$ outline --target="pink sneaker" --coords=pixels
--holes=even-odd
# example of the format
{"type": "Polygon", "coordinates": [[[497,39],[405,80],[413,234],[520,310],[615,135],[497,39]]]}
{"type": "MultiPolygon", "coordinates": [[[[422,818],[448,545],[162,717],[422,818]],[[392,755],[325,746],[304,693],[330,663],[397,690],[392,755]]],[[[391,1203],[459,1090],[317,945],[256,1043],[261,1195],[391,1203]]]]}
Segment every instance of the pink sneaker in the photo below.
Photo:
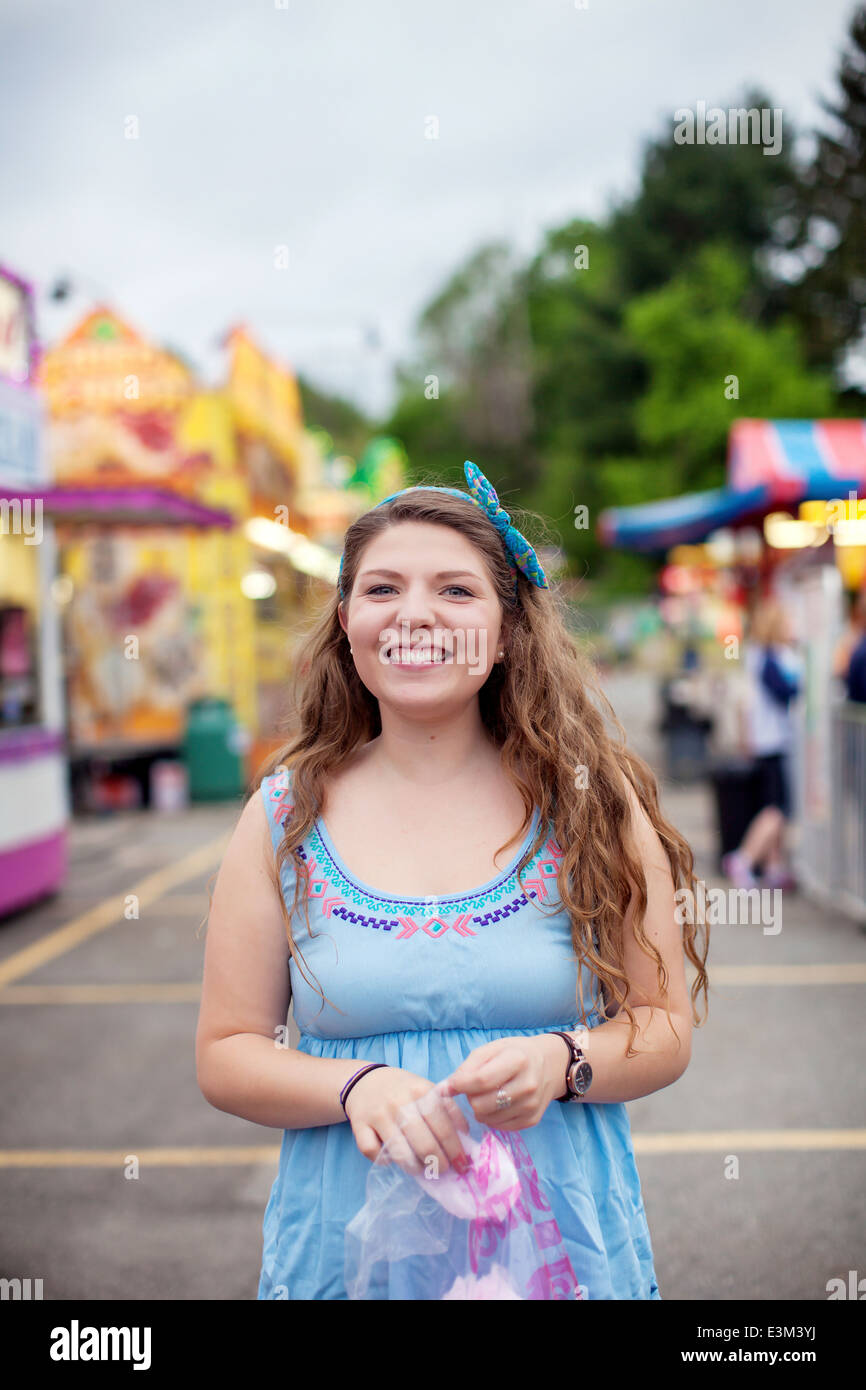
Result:
{"type": "Polygon", "coordinates": [[[757,881],[747,861],[739,851],[733,851],[722,858],[722,871],[725,877],[738,889],[749,889],[757,887],[757,881]]]}
{"type": "Polygon", "coordinates": [[[783,869],[771,869],[766,871],[762,878],[762,886],[772,889],[779,889],[785,891],[793,891],[796,887],[796,881],[788,871],[783,869]]]}

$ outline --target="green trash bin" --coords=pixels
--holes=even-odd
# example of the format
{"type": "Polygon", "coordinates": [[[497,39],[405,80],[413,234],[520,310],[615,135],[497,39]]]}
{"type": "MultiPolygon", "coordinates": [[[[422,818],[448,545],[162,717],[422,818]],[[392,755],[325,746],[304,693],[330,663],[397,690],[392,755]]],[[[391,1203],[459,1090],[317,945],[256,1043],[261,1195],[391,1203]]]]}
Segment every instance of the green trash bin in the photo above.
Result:
{"type": "Polygon", "coordinates": [[[190,801],[206,801],[231,799],[241,795],[245,785],[244,756],[248,740],[246,732],[239,723],[229,702],[221,697],[204,697],[191,702],[188,708],[181,756],[187,769],[190,801]]]}

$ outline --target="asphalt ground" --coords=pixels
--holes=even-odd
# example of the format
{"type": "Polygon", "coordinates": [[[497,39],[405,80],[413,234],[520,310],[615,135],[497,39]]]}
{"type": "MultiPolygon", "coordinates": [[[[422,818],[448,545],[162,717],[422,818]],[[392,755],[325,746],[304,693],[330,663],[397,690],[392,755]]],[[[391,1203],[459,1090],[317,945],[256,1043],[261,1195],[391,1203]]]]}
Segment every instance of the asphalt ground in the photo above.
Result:
{"type": "MultiPolygon", "coordinates": [[[[241,805],[226,803],[165,817],[143,812],[73,822],[69,877],[60,895],[0,922],[0,1115],[0,1278],[41,1279],[44,1299],[255,1299],[260,1264],[262,1216],[276,1170],[280,1134],[212,1109],[195,1084],[194,1041],[204,946],[207,893],[241,805]],[[126,916],[129,895],[137,895],[139,916],[126,916]]],[[[663,1300],[826,1300],[828,1280],[866,1276],[866,1209],[862,1200],[866,1130],[863,1077],[866,934],[852,920],[785,892],[781,931],[768,935],[759,924],[712,927],[709,1018],[694,1034],[691,1065],[676,1084],[628,1104],[635,1148],[663,1300]]],[[[692,843],[706,886],[717,886],[712,802],[703,786],[663,786],[664,809],[692,843]]],[[[645,682],[633,677],[609,682],[611,697],[637,747],[655,758],[645,682]]]]}

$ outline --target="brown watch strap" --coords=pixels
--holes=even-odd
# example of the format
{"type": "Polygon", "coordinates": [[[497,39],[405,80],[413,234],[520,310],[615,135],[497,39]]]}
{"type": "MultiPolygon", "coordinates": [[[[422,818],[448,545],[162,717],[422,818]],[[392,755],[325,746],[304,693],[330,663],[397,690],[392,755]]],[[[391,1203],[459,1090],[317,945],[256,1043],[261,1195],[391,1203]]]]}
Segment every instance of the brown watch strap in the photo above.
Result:
{"type": "Polygon", "coordinates": [[[551,1034],[560,1036],[567,1045],[569,1054],[565,1075],[565,1090],[563,1095],[556,1097],[559,1102],[568,1102],[573,1098],[568,1083],[569,1075],[572,1065],[581,1058],[582,1054],[576,1043],[565,1032],[558,1030],[551,1030],[551,1034]]]}

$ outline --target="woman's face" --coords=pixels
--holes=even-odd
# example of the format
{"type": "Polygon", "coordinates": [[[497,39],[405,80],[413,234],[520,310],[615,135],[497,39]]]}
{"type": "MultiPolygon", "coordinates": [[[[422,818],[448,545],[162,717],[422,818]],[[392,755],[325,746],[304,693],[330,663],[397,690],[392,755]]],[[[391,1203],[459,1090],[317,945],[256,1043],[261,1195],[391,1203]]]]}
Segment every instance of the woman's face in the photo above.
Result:
{"type": "Polygon", "coordinates": [[[402,711],[441,715],[460,708],[479,693],[502,647],[502,609],[481,553],[455,528],[434,523],[407,521],[388,527],[371,540],[362,552],[351,596],[338,609],[361,681],[380,702],[402,711]]]}

